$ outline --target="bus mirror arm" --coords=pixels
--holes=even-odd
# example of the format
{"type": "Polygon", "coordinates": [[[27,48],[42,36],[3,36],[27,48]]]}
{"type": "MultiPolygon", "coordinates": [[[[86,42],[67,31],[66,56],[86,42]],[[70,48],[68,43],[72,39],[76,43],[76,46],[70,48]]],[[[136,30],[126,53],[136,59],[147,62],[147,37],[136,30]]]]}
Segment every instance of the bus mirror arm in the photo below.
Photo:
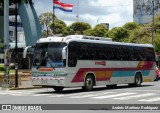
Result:
{"type": "Polygon", "coordinates": [[[25,47],[25,48],[23,52],[23,58],[26,58],[27,50],[30,48],[32,48],[32,46],[29,46],[25,47]]]}

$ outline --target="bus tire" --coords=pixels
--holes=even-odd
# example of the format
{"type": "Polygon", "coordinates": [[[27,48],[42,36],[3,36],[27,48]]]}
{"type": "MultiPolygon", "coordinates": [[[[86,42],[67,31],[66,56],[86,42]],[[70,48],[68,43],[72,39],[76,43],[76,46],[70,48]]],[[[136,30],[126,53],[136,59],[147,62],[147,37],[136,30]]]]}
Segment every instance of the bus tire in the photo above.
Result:
{"type": "Polygon", "coordinates": [[[129,84],[129,86],[130,86],[133,87],[131,86],[140,87],[142,82],[142,77],[140,73],[136,73],[135,77],[134,82],[133,84],[129,84]]]}
{"type": "Polygon", "coordinates": [[[63,87],[53,87],[53,88],[56,92],[61,93],[63,91],[63,87]]]}
{"type": "Polygon", "coordinates": [[[86,91],[90,91],[93,90],[94,82],[93,76],[89,75],[87,75],[85,79],[85,84],[82,88],[82,90],[86,91]]]}

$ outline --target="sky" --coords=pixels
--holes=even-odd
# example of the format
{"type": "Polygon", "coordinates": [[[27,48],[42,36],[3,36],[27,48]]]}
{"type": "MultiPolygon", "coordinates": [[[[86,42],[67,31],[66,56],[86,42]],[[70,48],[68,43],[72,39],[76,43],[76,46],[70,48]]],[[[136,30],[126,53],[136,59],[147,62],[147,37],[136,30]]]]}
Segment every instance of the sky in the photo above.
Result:
{"type": "MultiPolygon", "coordinates": [[[[123,26],[125,23],[134,21],[133,20],[133,0],[58,0],[61,2],[66,3],[73,4],[73,11],[71,12],[64,12],[58,9],[55,10],[55,14],[59,19],[64,21],[67,25],[71,25],[72,23],[77,21],[82,22],[86,22],[90,24],[93,27],[98,24],[101,23],[109,23],[110,29],[117,27],[123,26]],[[77,19],[77,14],[79,15],[79,19],[77,19]]],[[[46,12],[53,12],[53,0],[33,0],[35,9],[36,9],[38,15],[39,15],[46,12]]]]}

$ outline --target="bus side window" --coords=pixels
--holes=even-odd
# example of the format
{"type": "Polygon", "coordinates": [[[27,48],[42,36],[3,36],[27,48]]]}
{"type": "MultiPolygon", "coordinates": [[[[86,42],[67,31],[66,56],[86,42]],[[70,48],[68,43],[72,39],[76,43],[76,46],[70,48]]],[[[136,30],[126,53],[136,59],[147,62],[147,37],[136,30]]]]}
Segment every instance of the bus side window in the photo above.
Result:
{"type": "Polygon", "coordinates": [[[130,48],[130,60],[134,61],[135,59],[134,52],[133,48],[130,48]]]}
{"type": "Polygon", "coordinates": [[[72,43],[71,45],[68,46],[69,53],[68,53],[68,65],[69,67],[75,67],[77,63],[76,48],[75,48],[76,46],[74,46],[74,43],[72,43]],[[72,44],[73,44],[73,45],[72,44]]]}
{"type": "Polygon", "coordinates": [[[145,52],[146,60],[151,61],[155,61],[155,56],[153,51],[155,51],[151,48],[147,48],[146,50],[145,48],[145,52]]]}

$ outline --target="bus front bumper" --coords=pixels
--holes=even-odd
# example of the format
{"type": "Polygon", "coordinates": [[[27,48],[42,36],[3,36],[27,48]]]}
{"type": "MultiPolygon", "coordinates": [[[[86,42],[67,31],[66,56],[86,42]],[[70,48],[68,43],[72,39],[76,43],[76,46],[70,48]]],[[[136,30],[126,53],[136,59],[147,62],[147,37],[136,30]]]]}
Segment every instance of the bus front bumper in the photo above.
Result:
{"type": "Polygon", "coordinates": [[[58,78],[50,77],[31,77],[32,85],[35,86],[63,86],[64,88],[65,84],[65,77],[58,78]]]}

